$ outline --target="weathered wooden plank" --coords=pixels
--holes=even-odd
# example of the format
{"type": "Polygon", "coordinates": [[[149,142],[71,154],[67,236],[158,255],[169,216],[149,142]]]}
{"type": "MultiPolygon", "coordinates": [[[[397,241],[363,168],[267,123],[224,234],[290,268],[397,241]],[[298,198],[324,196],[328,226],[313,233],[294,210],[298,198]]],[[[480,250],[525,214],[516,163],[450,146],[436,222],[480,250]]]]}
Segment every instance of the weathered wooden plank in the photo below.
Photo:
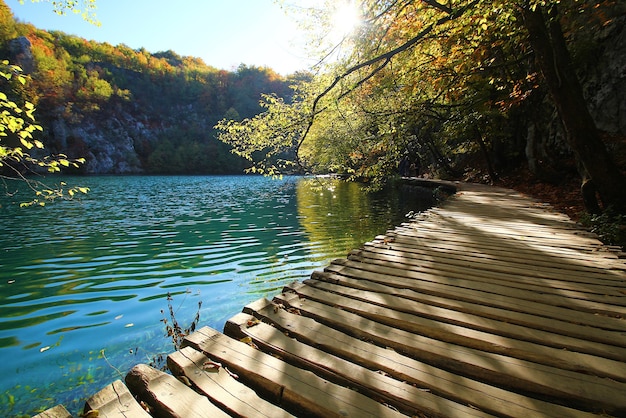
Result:
{"type": "Polygon", "coordinates": [[[33,418],[72,418],[71,414],[67,410],[63,405],[58,405],[54,407],[46,410],[32,417],[33,418]]]}
{"type": "Polygon", "coordinates": [[[317,375],[342,385],[350,387],[367,396],[376,399],[404,413],[412,416],[425,413],[432,416],[453,417],[485,417],[489,415],[475,409],[444,398],[439,397],[398,380],[372,370],[367,369],[323,351],[304,345],[293,339],[286,336],[280,331],[266,324],[254,320],[253,316],[241,313],[232,318],[227,322],[225,330],[229,336],[240,338],[248,337],[265,352],[269,352],[298,367],[312,371],[317,375]],[[246,326],[250,321],[254,323],[250,326],[246,326]]]}
{"type": "Polygon", "coordinates": [[[457,195],[445,201],[440,205],[427,211],[426,218],[438,221],[452,220],[466,224],[478,221],[482,221],[480,226],[497,227],[516,230],[551,230],[562,231],[566,233],[578,233],[585,237],[597,238],[596,236],[570,220],[563,217],[557,218],[543,208],[533,207],[526,202],[521,204],[511,203],[511,196],[506,196],[502,199],[492,197],[488,199],[482,199],[476,195],[472,196],[466,195],[457,195]]]}
{"type": "MultiPolygon", "coordinates": [[[[343,267],[336,265],[332,265],[324,269],[326,273],[335,274],[359,280],[367,280],[378,283],[387,284],[394,287],[410,289],[420,292],[485,306],[506,309],[516,312],[532,314],[577,325],[581,324],[581,313],[569,309],[517,298],[512,296],[495,294],[484,290],[456,286],[457,279],[427,274],[425,273],[408,279],[401,276],[383,275],[368,271],[343,267]]],[[[593,329],[604,330],[605,323],[604,318],[598,318],[582,325],[590,325],[593,329]]],[[[595,341],[613,344],[599,333],[600,339],[595,341]]],[[[613,340],[612,330],[605,330],[610,340],[613,340]]],[[[582,317],[593,314],[585,313],[582,317]]],[[[621,338],[616,342],[620,345],[621,338]]]]}
{"type": "MultiPolygon", "coordinates": [[[[442,207],[436,207],[429,209],[428,213],[441,216],[452,216],[456,219],[460,219],[464,220],[473,218],[481,215],[488,220],[495,219],[514,219],[519,222],[530,223],[541,226],[566,230],[572,230],[589,233],[565,215],[560,213],[546,211],[544,207],[534,207],[523,198],[520,200],[521,204],[510,204],[511,197],[508,196],[504,199],[492,200],[487,208],[482,208],[478,205],[468,207],[464,204],[463,199],[450,199],[443,203],[442,207]],[[494,204],[499,205],[498,209],[494,210],[494,204]],[[506,205],[508,207],[503,210],[502,205],[506,205]]],[[[479,199],[472,199],[475,201],[479,199]]]]}
{"type": "MultiPolygon", "coordinates": [[[[327,301],[331,306],[308,299],[304,301],[291,299],[284,295],[278,295],[277,300],[286,305],[294,308],[322,323],[357,337],[373,341],[381,345],[391,347],[400,352],[433,365],[470,378],[488,382],[493,385],[525,393],[533,393],[538,397],[587,411],[595,412],[626,413],[626,399],[622,396],[626,389],[626,385],[606,379],[563,370],[509,357],[430,338],[380,323],[384,318],[378,317],[374,320],[364,317],[365,312],[353,313],[354,303],[348,307],[338,303],[331,297],[327,301]],[[335,308],[340,305],[342,309],[335,308]]],[[[308,286],[302,285],[296,290],[305,294],[308,286]]]]}
{"type": "MultiPolygon", "coordinates": [[[[502,238],[491,236],[486,236],[477,232],[444,230],[438,228],[428,227],[420,222],[413,222],[400,225],[393,229],[386,231],[385,235],[392,237],[407,237],[426,240],[438,240],[445,243],[463,243],[468,245],[468,248],[496,248],[502,245],[502,238]]],[[[516,249],[517,253],[527,252],[531,252],[535,254],[539,251],[551,254],[556,254],[564,257],[571,258],[577,255],[584,259],[592,261],[601,258],[611,261],[617,260],[617,256],[606,247],[596,246],[560,245],[553,242],[538,242],[527,239],[520,238],[516,249]]]]}
{"type": "Polygon", "coordinates": [[[539,309],[545,312],[553,311],[555,318],[588,325],[603,329],[622,331],[626,331],[626,322],[621,317],[626,315],[626,307],[602,304],[591,301],[561,297],[553,294],[547,295],[506,286],[499,284],[476,280],[464,273],[449,273],[435,274],[428,268],[417,268],[408,270],[397,266],[392,263],[362,263],[346,260],[336,260],[324,270],[357,277],[365,277],[371,275],[387,275],[401,277],[413,280],[420,280],[441,283],[461,288],[484,292],[484,298],[487,303],[502,297],[524,301],[523,305],[532,311],[539,309]],[[537,307],[544,304],[544,308],[537,307]],[[604,316],[594,315],[599,313],[604,316]]]}
{"type": "Polygon", "coordinates": [[[182,418],[228,417],[230,416],[214,405],[205,397],[196,392],[171,375],[167,374],[145,364],[138,364],[130,370],[125,379],[126,383],[131,391],[150,406],[153,415],[182,418]]]}
{"type": "Polygon", "coordinates": [[[150,416],[137,402],[128,389],[119,379],[112,383],[91,397],[86,401],[83,414],[89,416],[89,411],[97,411],[98,418],[125,418],[132,417],[143,418],[141,417],[149,418],[150,416]]]}
{"type": "MultiPolygon", "coordinates": [[[[573,352],[565,352],[561,349],[547,346],[537,341],[531,342],[514,337],[516,332],[524,336],[528,335],[524,328],[498,321],[417,302],[405,300],[388,294],[384,295],[311,280],[304,281],[309,287],[299,286],[296,290],[302,295],[320,301],[328,301],[347,310],[388,325],[437,339],[489,352],[496,353],[562,369],[608,377],[626,382],[626,364],[586,354],[573,352]],[[320,292],[312,291],[309,286],[324,291],[320,292]],[[322,292],[331,292],[331,296],[322,292]]],[[[618,333],[615,338],[620,338],[618,333]]]]}
{"type": "Polygon", "coordinates": [[[311,278],[363,290],[371,290],[383,294],[390,294],[436,306],[476,315],[505,322],[507,326],[496,329],[498,334],[519,339],[543,344],[551,347],[589,354],[610,359],[616,360],[622,364],[626,363],[626,350],[623,334],[611,331],[601,330],[591,327],[578,325],[556,319],[505,309],[483,305],[479,303],[456,300],[456,289],[441,285],[442,290],[426,289],[426,285],[411,287],[403,285],[407,282],[381,275],[375,282],[363,279],[356,279],[328,272],[315,271],[311,278]],[[615,346],[622,343],[622,347],[615,346]]]}
{"type": "MultiPolygon", "coordinates": [[[[525,336],[529,334],[524,327],[520,327],[504,322],[400,298],[393,295],[349,288],[329,283],[306,279],[305,284],[320,290],[340,295],[346,298],[332,298],[333,303],[339,304],[348,310],[396,327],[446,341],[487,351],[555,367],[614,379],[626,383],[626,363],[581,353],[564,351],[560,349],[543,345],[540,341],[529,342],[515,337],[519,335],[525,336]],[[357,301],[366,303],[354,303],[357,301]]],[[[320,300],[326,297],[322,294],[302,290],[307,296],[320,300]]],[[[626,339],[616,333],[615,338],[621,338],[626,345],[626,339]]]]}
{"type": "MultiPolygon", "coordinates": [[[[597,238],[597,237],[566,217],[556,216],[542,208],[534,208],[528,205],[508,205],[506,199],[491,202],[491,204],[467,205],[468,199],[456,199],[452,198],[439,207],[431,208],[428,212],[428,216],[435,219],[452,219],[465,223],[481,221],[481,225],[497,226],[517,230],[554,230],[566,233],[577,233],[584,237],[597,238]],[[504,205],[509,206],[503,209],[504,205]]],[[[471,199],[476,203],[476,199],[471,199]]]]}
{"type": "Polygon", "coordinates": [[[323,379],[308,371],[302,370],[209,328],[204,327],[185,338],[185,344],[193,347],[238,374],[242,382],[251,387],[263,397],[296,415],[327,417],[402,417],[403,415],[361,394],[323,379]]]}
{"type": "Polygon", "coordinates": [[[394,247],[408,251],[417,248],[427,248],[433,251],[451,251],[455,253],[463,253],[476,256],[487,255],[494,257],[508,257],[527,261],[532,265],[533,262],[540,262],[552,259],[555,267],[561,267],[565,268],[573,264],[580,263],[596,269],[607,270],[606,278],[595,280],[598,284],[610,286],[618,286],[624,282],[623,276],[626,269],[626,264],[621,260],[604,258],[595,254],[572,251],[571,253],[561,253],[553,251],[553,247],[548,249],[531,247],[524,249],[518,245],[513,250],[501,244],[497,247],[486,246],[482,241],[471,242],[446,240],[434,237],[426,238],[416,236],[400,235],[391,231],[385,236],[377,236],[372,244],[381,246],[394,247]],[[515,254],[511,254],[512,250],[515,254]]]}
{"type": "MultiPolygon", "coordinates": [[[[524,396],[460,376],[404,356],[395,351],[360,340],[321,324],[296,312],[288,312],[265,299],[248,304],[243,310],[275,327],[271,335],[260,336],[254,321],[238,316],[233,319],[240,317],[237,326],[240,333],[255,338],[256,343],[276,347],[278,341],[287,337],[272,336],[277,332],[282,332],[303,343],[374,371],[380,371],[402,382],[407,382],[434,396],[439,396],[464,404],[471,405],[483,411],[499,416],[522,417],[528,416],[539,417],[566,417],[589,416],[586,413],[524,396]]],[[[298,355],[308,363],[312,358],[308,349],[300,348],[298,355]]],[[[319,355],[319,368],[326,369],[330,367],[326,356],[319,355]]],[[[349,369],[337,364],[333,369],[344,373],[352,373],[349,369]]],[[[285,346],[281,345],[274,351],[296,353],[285,346]]],[[[414,400],[416,402],[423,401],[423,394],[414,400]]]]}
{"type": "MultiPolygon", "coordinates": [[[[590,298],[597,302],[624,306],[626,302],[626,295],[621,290],[626,286],[626,282],[622,285],[615,281],[597,281],[569,280],[568,271],[563,265],[561,278],[550,279],[533,277],[528,275],[496,274],[474,275],[473,280],[487,280],[491,282],[517,288],[540,292],[546,291],[551,292],[563,292],[571,298],[590,298]]],[[[367,243],[363,253],[356,252],[350,253],[364,256],[363,261],[371,257],[378,257],[379,253],[383,257],[389,256],[391,261],[398,256],[400,263],[407,264],[413,268],[423,266],[418,255],[413,254],[410,249],[395,246],[391,246],[385,244],[367,243]]],[[[438,270],[440,266],[436,266],[433,273],[438,270]]],[[[474,271],[480,266],[476,265],[474,271]]],[[[531,269],[532,265],[527,267],[531,269]]]]}
{"type": "MultiPolygon", "coordinates": [[[[360,263],[385,267],[393,267],[409,271],[420,271],[443,275],[464,276],[467,280],[503,286],[509,289],[513,289],[566,299],[579,304],[577,300],[582,300],[589,309],[594,309],[615,316],[626,314],[626,297],[617,286],[606,286],[589,283],[570,283],[564,287],[558,284],[566,282],[555,278],[541,277],[537,269],[534,274],[523,274],[512,269],[510,273],[506,273],[504,268],[496,271],[477,264],[467,263],[461,266],[461,262],[449,263],[442,259],[440,264],[435,257],[424,260],[407,258],[400,254],[391,254],[389,250],[375,251],[355,250],[349,255],[348,260],[360,263]]],[[[573,275],[572,270],[561,270],[562,279],[573,275]]],[[[340,264],[348,264],[342,260],[340,264]]]]}
{"type": "Polygon", "coordinates": [[[544,245],[556,245],[567,248],[584,249],[588,251],[602,246],[602,243],[596,238],[585,237],[573,231],[562,232],[552,229],[547,231],[534,228],[521,229],[511,228],[504,225],[490,225],[488,220],[477,218],[471,222],[455,220],[451,217],[436,219],[430,217],[419,221],[419,229],[436,229],[440,234],[459,235],[468,235],[495,242],[496,238],[503,239],[513,239],[519,242],[523,241],[527,241],[544,245]]]}
{"type": "MultiPolygon", "coordinates": [[[[468,239],[456,239],[448,238],[436,239],[417,230],[413,229],[410,234],[397,234],[392,231],[389,236],[379,235],[374,238],[373,243],[381,243],[392,241],[407,248],[426,248],[437,251],[447,251],[451,253],[461,253],[498,258],[511,257],[510,251],[502,248],[502,245],[490,244],[483,242],[472,242],[468,239]]],[[[626,264],[611,253],[604,251],[589,253],[573,250],[562,249],[557,247],[540,247],[534,246],[530,247],[525,243],[517,248],[514,257],[522,262],[526,260],[531,263],[534,261],[543,262],[547,257],[552,259],[555,266],[577,263],[596,269],[607,269],[617,271],[622,274],[626,268],[626,264]]]]}
{"type": "MultiPolygon", "coordinates": [[[[366,243],[362,249],[352,251],[351,254],[367,257],[381,256],[390,258],[399,257],[398,263],[412,265],[430,261],[434,261],[438,264],[446,264],[464,266],[470,265],[477,269],[488,271],[502,272],[524,278],[546,280],[555,281],[566,286],[573,286],[573,291],[579,288],[594,290],[597,286],[597,292],[603,294],[602,289],[607,287],[609,294],[616,291],[612,287],[621,282],[626,283],[626,273],[619,271],[607,271],[606,266],[603,268],[590,266],[577,261],[565,263],[552,256],[530,259],[526,257],[517,256],[509,251],[507,255],[502,254],[497,257],[489,254],[459,250],[455,251],[428,248],[420,245],[409,245],[404,242],[395,242],[388,243],[378,242],[366,243]]],[[[615,294],[620,296],[624,294],[615,294]]]]}
{"type": "Polygon", "coordinates": [[[287,417],[292,417],[293,415],[273,404],[259,397],[257,393],[240,382],[224,369],[203,354],[190,347],[186,347],[167,356],[168,369],[180,379],[187,379],[197,390],[230,415],[237,417],[266,417],[270,418],[287,417]]]}

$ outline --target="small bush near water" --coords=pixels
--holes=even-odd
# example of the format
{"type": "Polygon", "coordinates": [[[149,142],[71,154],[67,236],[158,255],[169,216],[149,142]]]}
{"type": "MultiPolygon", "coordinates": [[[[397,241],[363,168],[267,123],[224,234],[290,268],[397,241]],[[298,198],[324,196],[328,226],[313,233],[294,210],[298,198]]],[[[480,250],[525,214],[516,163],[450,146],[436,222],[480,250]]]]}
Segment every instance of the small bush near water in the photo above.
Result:
{"type": "MultiPolygon", "coordinates": [[[[172,304],[173,299],[170,293],[168,293],[167,298],[168,303],[167,316],[165,310],[160,310],[163,317],[160,321],[165,324],[166,338],[171,338],[175,350],[179,350],[182,346],[185,337],[194,332],[200,320],[200,312],[202,304],[202,300],[198,301],[198,308],[192,322],[186,327],[181,326],[180,323],[176,317],[176,312],[172,304]]],[[[164,355],[166,354],[161,353],[154,356],[150,364],[152,366],[158,369],[165,370],[166,368],[164,355]]]]}

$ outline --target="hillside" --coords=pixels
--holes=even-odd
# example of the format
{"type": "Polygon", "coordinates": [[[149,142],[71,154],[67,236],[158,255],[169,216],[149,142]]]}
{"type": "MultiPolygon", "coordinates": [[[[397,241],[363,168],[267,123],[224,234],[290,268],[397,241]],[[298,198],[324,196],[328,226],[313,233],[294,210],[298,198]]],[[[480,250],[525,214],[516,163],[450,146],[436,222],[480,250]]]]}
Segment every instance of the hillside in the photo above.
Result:
{"type": "Polygon", "coordinates": [[[60,32],[48,32],[15,20],[9,8],[0,0],[0,59],[19,65],[31,79],[26,87],[13,88],[16,103],[27,99],[37,106],[36,118],[44,127],[43,141],[48,152],[65,154],[72,158],[84,157],[87,162],[80,170],[81,174],[173,173],[188,174],[209,174],[240,173],[247,165],[246,161],[230,153],[229,147],[216,139],[213,127],[221,118],[241,119],[252,116],[261,110],[258,104],[261,94],[274,94],[289,101],[294,77],[282,77],[271,69],[242,65],[233,73],[208,66],[198,58],[182,56],[173,51],[150,53],[144,49],[134,50],[126,46],[95,42],[60,32]]]}

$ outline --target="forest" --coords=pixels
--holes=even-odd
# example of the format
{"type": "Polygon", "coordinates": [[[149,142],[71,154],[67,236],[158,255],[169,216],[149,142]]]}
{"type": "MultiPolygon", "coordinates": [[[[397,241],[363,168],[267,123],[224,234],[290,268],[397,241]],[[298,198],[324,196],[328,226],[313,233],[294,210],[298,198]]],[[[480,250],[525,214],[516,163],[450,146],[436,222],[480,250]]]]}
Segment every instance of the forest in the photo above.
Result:
{"type": "Polygon", "coordinates": [[[42,141],[47,151],[68,156],[63,166],[76,173],[217,173],[246,171],[271,175],[286,173],[332,173],[379,186],[402,174],[529,187],[540,183],[554,202],[575,193],[561,209],[572,212],[584,208],[591,215],[626,214],[626,140],[626,30],[626,3],[614,0],[419,1],[411,0],[364,0],[358,3],[361,23],[339,40],[329,38],[333,1],[327,1],[323,10],[298,9],[300,19],[311,28],[309,54],[320,57],[319,64],[308,72],[282,77],[269,68],[241,66],[233,72],[215,69],[192,57],[181,57],[172,50],[156,53],[89,41],[59,32],[47,32],[14,20],[9,8],[0,0],[0,53],[6,64],[18,64],[30,82],[21,85],[16,77],[2,82],[17,103],[31,103],[43,128],[42,141]],[[78,158],[86,162],[73,169],[69,161],[78,158]]]}
{"type": "Polygon", "coordinates": [[[85,158],[87,162],[70,171],[79,173],[122,174],[134,173],[191,174],[241,173],[248,165],[245,160],[232,154],[229,146],[216,139],[214,125],[223,118],[238,120],[253,116],[261,111],[259,104],[261,93],[271,93],[289,101],[292,93],[289,87],[300,74],[287,79],[270,69],[241,65],[234,71],[221,70],[208,66],[198,58],[181,56],[173,51],[150,53],[144,49],[134,50],[124,45],[113,46],[54,31],[48,32],[15,20],[9,7],[0,0],[0,60],[19,66],[29,81],[23,85],[16,80],[1,79],[3,91],[10,90],[11,101],[19,103],[30,102],[36,109],[35,117],[44,130],[40,139],[49,153],[62,153],[70,159],[85,158]]]}

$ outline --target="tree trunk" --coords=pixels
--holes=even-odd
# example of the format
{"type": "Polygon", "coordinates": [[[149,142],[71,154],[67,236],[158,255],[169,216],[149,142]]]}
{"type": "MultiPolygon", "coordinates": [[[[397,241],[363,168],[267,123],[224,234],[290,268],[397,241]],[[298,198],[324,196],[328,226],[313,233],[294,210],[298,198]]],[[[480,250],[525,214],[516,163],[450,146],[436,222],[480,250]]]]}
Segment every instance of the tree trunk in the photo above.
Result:
{"type": "Polygon", "coordinates": [[[575,73],[558,19],[556,5],[551,5],[548,10],[548,22],[547,26],[542,9],[538,4],[534,9],[527,3],[522,9],[524,24],[529,34],[529,39],[535,54],[536,62],[545,80],[562,122],[569,145],[593,182],[603,203],[611,205],[621,213],[626,213],[626,179],[617,166],[612,160],[596,128],[595,123],[589,112],[582,92],[582,88],[575,73]]]}
{"type": "Polygon", "coordinates": [[[487,170],[489,175],[491,184],[500,179],[496,172],[493,165],[492,160],[489,154],[489,151],[485,142],[482,134],[479,128],[475,126],[476,140],[480,148],[484,158],[487,166],[487,170]]]}

